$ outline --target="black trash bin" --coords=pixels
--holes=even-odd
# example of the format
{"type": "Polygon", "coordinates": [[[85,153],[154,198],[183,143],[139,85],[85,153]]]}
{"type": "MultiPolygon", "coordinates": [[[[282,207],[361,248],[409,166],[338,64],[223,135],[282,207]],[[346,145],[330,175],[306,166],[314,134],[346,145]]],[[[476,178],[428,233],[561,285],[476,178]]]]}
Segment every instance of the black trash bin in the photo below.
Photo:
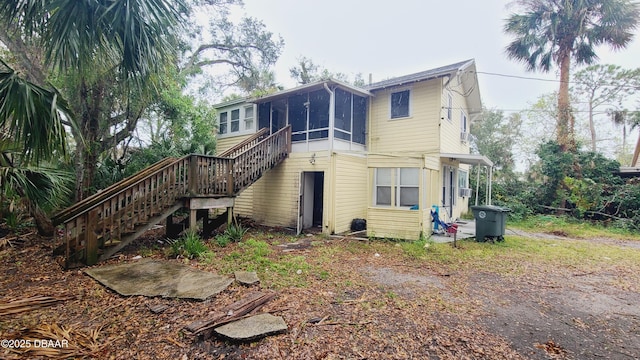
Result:
{"type": "Polygon", "coordinates": [[[503,241],[506,227],[506,219],[510,209],[503,207],[488,205],[483,205],[479,206],[471,206],[472,211],[476,222],[476,241],[480,242],[484,242],[487,238],[491,238],[492,240],[503,241]]]}

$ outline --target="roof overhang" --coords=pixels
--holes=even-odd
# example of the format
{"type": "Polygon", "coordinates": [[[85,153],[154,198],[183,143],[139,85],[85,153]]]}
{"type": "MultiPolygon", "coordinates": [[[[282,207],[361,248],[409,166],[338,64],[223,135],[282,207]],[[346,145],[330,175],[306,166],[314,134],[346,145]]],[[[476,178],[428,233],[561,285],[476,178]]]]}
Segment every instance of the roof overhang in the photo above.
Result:
{"type": "Polygon", "coordinates": [[[493,162],[485,156],[481,155],[473,154],[451,153],[441,153],[439,157],[458,161],[463,164],[476,165],[482,165],[490,167],[493,167],[493,162]]]}
{"type": "Polygon", "coordinates": [[[291,89],[281,91],[260,97],[248,99],[247,102],[258,103],[275,100],[297,94],[305,93],[322,89],[326,86],[333,88],[341,88],[341,89],[363,97],[371,97],[374,95],[367,90],[359,88],[338,80],[332,79],[325,79],[296,87],[291,89]]]}

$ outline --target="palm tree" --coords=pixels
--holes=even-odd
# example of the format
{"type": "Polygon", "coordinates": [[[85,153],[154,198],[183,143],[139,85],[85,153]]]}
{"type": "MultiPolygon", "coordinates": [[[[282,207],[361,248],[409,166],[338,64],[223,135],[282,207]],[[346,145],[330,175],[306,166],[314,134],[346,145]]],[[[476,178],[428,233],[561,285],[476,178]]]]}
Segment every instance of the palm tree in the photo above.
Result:
{"type": "Polygon", "coordinates": [[[633,38],[633,30],[637,27],[640,11],[636,3],[626,0],[519,0],[515,2],[525,11],[521,14],[512,14],[506,21],[504,31],[516,38],[506,47],[507,57],[524,63],[529,71],[540,70],[547,73],[554,65],[560,69],[560,83],[558,97],[557,139],[562,150],[575,150],[574,125],[574,118],[571,112],[569,97],[570,68],[573,60],[576,64],[590,64],[597,60],[595,47],[606,44],[616,50],[625,48],[633,38]]]}
{"type": "MultiPolygon", "coordinates": [[[[106,106],[102,102],[107,95],[101,83],[106,78],[122,82],[126,88],[143,89],[156,71],[175,58],[178,31],[188,10],[184,0],[114,0],[110,1],[66,0],[55,1],[3,0],[0,4],[0,40],[8,48],[13,68],[0,59],[0,129],[19,144],[24,154],[19,166],[34,166],[50,157],[66,156],[68,152],[65,125],[71,126],[76,142],[77,161],[76,198],[81,199],[86,189],[82,189],[84,169],[95,169],[97,130],[102,120],[97,114],[106,106]],[[66,100],[53,84],[73,80],[77,90],[67,93],[66,100]]],[[[15,170],[18,166],[14,164],[5,168],[15,170]]],[[[13,184],[6,179],[0,179],[5,184],[13,184]]],[[[23,192],[27,198],[35,193],[23,192]]]]}

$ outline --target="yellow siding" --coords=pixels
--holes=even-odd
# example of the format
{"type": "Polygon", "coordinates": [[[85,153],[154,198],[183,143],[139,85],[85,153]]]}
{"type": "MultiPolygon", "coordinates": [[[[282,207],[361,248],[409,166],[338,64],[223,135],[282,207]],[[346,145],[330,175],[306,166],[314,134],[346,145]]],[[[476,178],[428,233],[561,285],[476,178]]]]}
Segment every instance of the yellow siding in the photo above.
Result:
{"type": "Polygon", "coordinates": [[[241,216],[250,218],[253,217],[253,201],[254,187],[250,185],[250,187],[241,192],[239,196],[235,200],[234,213],[241,216]]]}
{"type": "Polygon", "coordinates": [[[221,138],[217,138],[216,143],[216,153],[221,153],[225,151],[235,145],[253,135],[254,134],[250,134],[248,135],[238,136],[221,138]]]}
{"type": "Polygon", "coordinates": [[[419,239],[422,228],[422,219],[419,211],[406,210],[402,209],[390,209],[369,207],[367,221],[367,235],[372,237],[400,239],[415,240],[419,239]]]}
{"type": "Polygon", "coordinates": [[[333,194],[333,203],[334,233],[342,233],[350,230],[351,221],[356,218],[366,218],[367,212],[368,180],[367,159],[364,157],[360,157],[338,153],[334,155],[335,159],[335,184],[333,194]]]}
{"type": "MultiPolygon", "coordinates": [[[[311,154],[307,153],[292,153],[285,161],[268,172],[253,185],[253,218],[259,223],[269,226],[279,226],[296,228],[297,222],[300,173],[304,171],[325,171],[325,208],[324,213],[326,218],[328,202],[327,196],[330,192],[326,191],[326,187],[329,177],[329,160],[327,152],[316,152],[315,165],[309,162],[311,154]]],[[[324,227],[328,228],[327,220],[325,219],[324,227]]]]}
{"type": "Polygon", "coordinates": [[[444,120],[442,120],[441,125],[440,139],[441,143],[441,153],[469,153],[469,142],[463,143],[460,138],[461,129],[462,109],[467,116],[467,132],[469,131],[471,118],[470,117],[466,100],[462,95],[456,92],[450,92],[453,98],[452,113],[452,119],[450,120],[446,119],[447,95],[446,97],[447,92],[445,90],[445,96],[442,97],[443,101],[442,106],[444,109],[443,116],[444,120]]]}
{"type": "Polygon", "coordinates": [[[439,126],[441,114],[441,79],[417,83],[409,87],[400,87],[389,90],[375,91],[375,97],[371,98],[369,150],[374,153],[383,153],[404,152],[421,153],[430,152],[439,149],[439,126]],[[410,107],[410,117],[401,119],[390,120],[390,93],[408,88],[411,90],[410,107]]]}

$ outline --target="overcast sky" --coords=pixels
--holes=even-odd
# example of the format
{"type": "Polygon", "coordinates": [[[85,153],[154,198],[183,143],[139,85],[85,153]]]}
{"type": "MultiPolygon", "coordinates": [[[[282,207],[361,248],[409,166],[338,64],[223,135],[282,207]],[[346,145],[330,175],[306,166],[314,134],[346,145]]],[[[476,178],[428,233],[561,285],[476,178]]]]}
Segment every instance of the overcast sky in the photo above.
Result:
{"type": "MultiPolygon", "coordinates": [[[[310,58],[317,64],[333,72],[341,72],[352,76],[361,72],[367,82],[370,73],[374,82],[388,78],[418,72],[472,58],[476,60],[477,71],[516,76],[556,79],[556,72],[547,74],[526,72],[524,66],[506,58],[504,49],[510,39],[503,34],[504,21],[515,8],[507,8],[508,1],[490,0],[394,0],[390,1],[352,0],[245,0],[244,12],[263,21],[269,30],[281,36],[285,42],[285,48],[276,66],[277,81],[289,88],[296,85],[289,77],[289,69],[296,64],[296,59],[302,56],[310,58]]],[[[522,110],[535,101],[539,95],[557,90],[557,83],[479,74],[480,89],[484,105],[489,108],[507,110],[522,110]]],[[[613,53],[607,48],[599,48],[600,63],[611,63],[627,68],[640,67],[640,40],[636,38],[626,50],[613,53]]]]}

